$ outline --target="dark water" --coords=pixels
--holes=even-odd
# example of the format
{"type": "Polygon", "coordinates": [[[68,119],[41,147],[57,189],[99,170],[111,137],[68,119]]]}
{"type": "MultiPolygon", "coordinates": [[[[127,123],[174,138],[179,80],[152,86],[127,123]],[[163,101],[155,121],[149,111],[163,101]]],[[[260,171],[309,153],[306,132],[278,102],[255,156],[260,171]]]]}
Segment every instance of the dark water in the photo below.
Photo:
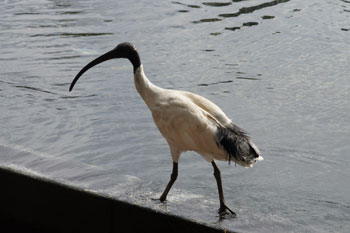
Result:
{"type": "Polygon", "coordinates": [[[350,226],[350,153],[350,60],[350,0],[309,1],[295,0],[257,0],[212,2],[190,1],[93,1],[45,0],[11,1],[0,1],[0,163],[4,166],[23,169],[115,197],[239,232],[350,232],[350,226]],[[73,92],[68,92],[69,85],[76,73],[89,61],[124,41],[131,41],[138,47],[147,75],[151,81],[162,87],[192,91],[208,98],[217,103],[235,123],[247,130],[261,149],[265,160],[251,169],[220,163],[227,202],[238,214],[237,219],[217,220],[218,197],[211,165],[194,153],[185,153],[180,160],[179,177],[165,205],[153,202],[151,198],[159,196],[168,181],[172,165],[167,144],[155,127],[150,113],[133,86],[131,65],[125,60],[111,61],[89,72],[81,79],[73,92]]]}

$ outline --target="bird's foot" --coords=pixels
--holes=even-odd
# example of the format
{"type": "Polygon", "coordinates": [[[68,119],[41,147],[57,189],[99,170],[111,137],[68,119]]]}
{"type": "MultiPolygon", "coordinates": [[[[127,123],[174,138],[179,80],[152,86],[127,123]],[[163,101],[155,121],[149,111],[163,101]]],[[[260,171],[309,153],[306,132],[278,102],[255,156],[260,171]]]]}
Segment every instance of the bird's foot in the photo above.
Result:
{"type": "Polygon", "coordinates": [[[229,216],[233,218],[237,216],[235,212],[230,209],[226,204],[222,204],[220,207],[218,212],[220,216],[220,218],[225,218],[223,217],[229,216]]]}
{"type": "Polygon", "coordinates": [[[162,203],[166,203],[166,199],[164,199],[160,197],[161,198],[151,198],[151,200],[156,201],[158,201],[162,203]]]}

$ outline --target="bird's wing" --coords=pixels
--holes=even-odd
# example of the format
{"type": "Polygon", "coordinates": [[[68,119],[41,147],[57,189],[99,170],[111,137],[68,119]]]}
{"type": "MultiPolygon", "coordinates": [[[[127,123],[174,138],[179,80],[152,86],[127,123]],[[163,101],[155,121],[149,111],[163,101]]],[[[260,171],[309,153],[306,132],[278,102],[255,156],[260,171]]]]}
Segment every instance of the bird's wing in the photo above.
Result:
{"type": "Polygon", "coordinates": [[[195,151],[202,155],[206,160],[210,161],[214,158],[220,160],[232,160],[243,166],[250,166],[252,161],[258,156],[249,138],[244,131],[233,124],[231,120],[227,117],[219,107],[205,98],[188,92],[172,91],[167,91],[167,97],[151,108],[153,118],[158,128],[167,141],[171,148],[175,148],[179,151],[186,151],[190,150],[195,151]]]}
{"type": "Polygon", "coordinates": [[[254,161],[261,159],[260,152],[256,145],[252,142],[250,138],[245,131],[234,124],[225,114],[218,106],[209,100],[203,97],[189,92],[183,93],[192,100],[192,102],[205,111],[204,115],[209,119],[216,122],[218,127],[217,136],[217,144],[224,148],[224,150],[228,153],[230,161],[232,156],[235,157],[236,162],[243,166],[251,166],[254,161]]]}
{"type": "Polygon", "coordinates": [[[176,148],[180,151],[188,151],[190,150],[195,151],[203,155],[209,162],[213,159],[212,155],[222,153],[217,146],[215,138],[218,125],[221,124],[216,118],[202,108],[197,105],[188,96],[172,91],[169,94],[168,100],[152,107],[151,109],[153,118],[159,130],[168,142],[171,148],[176,148]]]}
{"type": "Polygon", "coordinates": [[[224,125],[228,125],[232,122],[218,106],[209,100],[204,97],[201,96],[190,92],[185,92],[184,90],[183,94],[192,100],[193,103],[208,113],[212,117],[221,124],[224,125]]]}

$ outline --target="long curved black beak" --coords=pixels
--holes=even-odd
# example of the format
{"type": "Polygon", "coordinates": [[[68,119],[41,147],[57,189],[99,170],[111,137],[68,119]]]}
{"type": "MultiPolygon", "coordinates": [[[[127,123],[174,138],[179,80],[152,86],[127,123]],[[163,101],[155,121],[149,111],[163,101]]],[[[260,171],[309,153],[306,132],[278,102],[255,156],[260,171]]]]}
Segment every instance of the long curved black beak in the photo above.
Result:
{"type": "Polygon", "coordinates": [[[120,57],[116,51],[114,50],[112,50],[102,55],[89,63],[83,68],[82,69],[75,77],[70,86],[69,90],[70,92],[73,88],[75,84],[78,80],[86,71],[94,66],[99,64],[105,61],[116,58],[120,58],[120,57]]]}

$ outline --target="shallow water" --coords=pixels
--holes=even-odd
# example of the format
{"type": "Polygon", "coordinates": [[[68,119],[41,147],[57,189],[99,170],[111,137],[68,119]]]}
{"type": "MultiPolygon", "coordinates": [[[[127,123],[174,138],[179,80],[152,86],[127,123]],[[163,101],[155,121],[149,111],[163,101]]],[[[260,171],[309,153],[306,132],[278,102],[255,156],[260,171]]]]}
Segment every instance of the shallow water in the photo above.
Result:
{"type": "Polygon", "coordinates": [[[349,52],[350,48],[350,2],[345,0],[315,1],[289,0],[254,0],[213,2],[191,1],[111,1],[28,0],[30,1],[0,1],[0,113],[0,163],[12,167],[19,167],[109,195],[239,232],[350,232],[349,166],[350,106],[349,52]],[[211,165],[194,153],[184,153],[180,160],[178,179],[170,193],[166,205],[153,202],[150,198],[159,196],[169,179],[172,164],[167,144],[155,127],[150,113],[133,86],[131,65],[125,60],[110,61],[88,72],[81,79],[72,93],[67,92],[69,85],[76,73],[89,61],[125,41],[131,41],[137,46],[147,75],[152,82],[162,87],[192,91],[200,94],[217,103],[236,124],[247,130],[262,151],[265,160],[256,164],[252,170],[218,162],[222,172],[226,201],[238,214],[237,219],[217,220],[218,197],[211,165]]]}

